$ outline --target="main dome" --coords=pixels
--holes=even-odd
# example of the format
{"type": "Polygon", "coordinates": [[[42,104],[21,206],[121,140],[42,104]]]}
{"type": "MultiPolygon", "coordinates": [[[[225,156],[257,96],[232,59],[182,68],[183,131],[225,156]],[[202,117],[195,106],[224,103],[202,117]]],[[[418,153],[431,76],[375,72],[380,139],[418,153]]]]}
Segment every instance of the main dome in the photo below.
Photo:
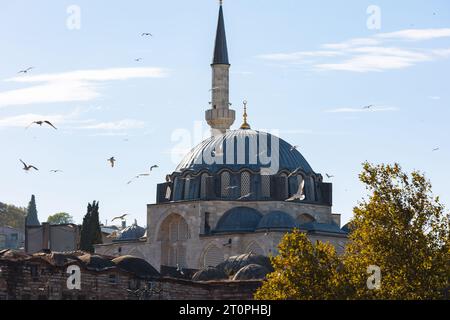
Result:
{"type": "Polygon", "coordinates": [[[208,138],[192,149],[183,159],[178,166],[175,171],[180,172],[187,170],[198,172],[202,170],[207,170],[212,173],[218,172],[225,167],[234,171],[238,171],[243,168],[249,169],[257,172],[264,168],[269,168],[273,164],[278,164],[278,171],[283,170],[287,170],[291,172],[297,169],[301,170],[307,174],[314,173],[314,171],[299,151],[290,144],[284,140],[268,133],[247,129],[229,130],[224,134],[208,138]]]}

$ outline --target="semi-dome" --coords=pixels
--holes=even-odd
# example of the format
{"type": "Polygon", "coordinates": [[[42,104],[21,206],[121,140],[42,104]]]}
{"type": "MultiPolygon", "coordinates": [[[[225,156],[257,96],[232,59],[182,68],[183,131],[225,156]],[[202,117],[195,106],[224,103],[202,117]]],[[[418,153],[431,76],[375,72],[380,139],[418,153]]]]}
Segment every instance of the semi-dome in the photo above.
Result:
{"type": "Polygon", "coordinates": [[[214,231],[215,233],[238,232],[253,232],[256,228],[262,217],[262,214],[257,210],[252,208],[246,207],[236,207],[229,210],[220,218],[214,231]]]}
{"type": "Polygon", "coordinates": [[[287,213],[280,211],[272,211],[264,216],[260,221],[257,227],[257,230],[271,230],[276,229],[283,230],[287,230],[295,228],[297,224],[295,220],[292,216],[287,213]]]}
{"type": "Polygon", "coordinates": [[[307,174],[314,173],[311,167],[299,151],[286,141],[268,133],[247,129],[240,129],[238,130],[231,130],[221,135],[213,136],[205,140],[191,150],[180,163],[175,171],[180,172],[186,170],[190,170],[194,172],[198,172],[202,170],[207,170],[212,173],[217,172],[224,168],[227,168],[234,171],[238,171],[243,168],[258,171],[262,168],[267,168],[271,167],[270,161],[278,161],[278,169],[292,171],[300,169],[307,174]],[[245,152],[242,152],[243,146],[245,146],[245,152]],[[272,155],[272,148],[276,154],[272,155]]]}

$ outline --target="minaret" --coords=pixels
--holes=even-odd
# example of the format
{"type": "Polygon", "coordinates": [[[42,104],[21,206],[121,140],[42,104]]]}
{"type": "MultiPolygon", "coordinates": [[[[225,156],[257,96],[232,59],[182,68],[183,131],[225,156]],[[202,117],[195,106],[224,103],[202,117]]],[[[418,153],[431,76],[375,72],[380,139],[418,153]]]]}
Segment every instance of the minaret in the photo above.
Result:
{"type": "Polygon", "coordinates": [[[229,70],[230,66],[228,58],[228,54],[223,13],[222,5],[222,1],[220,1],[220,5],[217,30],[216,35],[213,62],[211,65],[212,69],[212,86],[211,90],[212,94],[211,109],[206,110],[205,114],[206,122],[211,126],[212,135],[218,135],[226,132],[234,122],[235,118],[235,111],[230,109],[229,96],[229,70]]]}

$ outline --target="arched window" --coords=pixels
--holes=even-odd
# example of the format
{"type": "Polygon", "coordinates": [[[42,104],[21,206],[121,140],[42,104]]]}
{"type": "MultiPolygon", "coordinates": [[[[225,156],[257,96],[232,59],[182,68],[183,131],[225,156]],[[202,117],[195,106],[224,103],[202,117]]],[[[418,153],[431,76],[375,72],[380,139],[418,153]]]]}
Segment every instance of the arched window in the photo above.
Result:
{"type": "Polygon", "coordinates": [[[185,179],[184,188],[184,199],[186,200],[190,198],[190,187],[191,177],[192,176],[188,175],[183,179],[185,179]]]}
{"type": "Polygon", "coordinates": [[[283,181],[282,182],[285,192],[286,193],[282,196],[287,198],[289,195],[289,182],[288,175],[285,173],[281,173],[280,176],[281,177],[283,181]]]}
{"type": "Polygon", "coordinates": [[[230,193],[230,187],[229,189],[230,183],[230,173],[227,171],[226,171],[221,174],[221,196],[224,197],[228,197],[230,193]]]}
{"type": "Polygon", "coordinates": [[[271,180],[271,176],[269,175],[261,175],[261,189],[262,197],[269,198],[271,194],[271,186],[270,182],[271,180]]]}
{"type": "Polygon", "coordinates": [[[208,174],[207,173],[203,173],[201,176],[201,179],[200,184],[201,182],[200,191],[200,196],[202,199],[206,198],[206,180],[208,176],[208,174]]]}
{"type": "Polygon", "coordinates": [[[255,242],[251,242],[247,247],[246,252],[248,253],[252,253],[258,255],[265,255],[264,252],[264,251],[259,244],[255,242]]]}
{"type": "Polygon", "coordinates": [[[188,225],[182,217],[176,214],[172,214],[164,220],[159,230],[158,238],[161,242],[161,265],[174,266],[174,267],[178,265],[182,267],[186,267],[186,240],[190,238],[188,225]]]}
{"type": "Polygon", "coordinates": [[[244,196],[250,193],[251,191],[251,181],[250,176],[251,178],[250,172],[246,171],[243,171],[241,175],[241,196],[244,196]]]}
{"type": "Polygon", "coordinates": [[[206,250],[203,256],[203,267],[207,267],[210,266],[214,267],[224,261],[224,254],[222,250],[215,245],[210,245],[206,250]]]}

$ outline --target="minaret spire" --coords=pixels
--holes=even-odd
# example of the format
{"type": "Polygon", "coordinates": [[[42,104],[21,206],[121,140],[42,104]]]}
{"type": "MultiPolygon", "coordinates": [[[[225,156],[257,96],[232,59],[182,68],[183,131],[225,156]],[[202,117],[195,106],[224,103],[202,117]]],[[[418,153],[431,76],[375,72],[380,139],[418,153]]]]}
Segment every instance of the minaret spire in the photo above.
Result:
{"type": "Polygon", "coordinates": [[[212,94],[211,109],[206,110],[205,116],[207,123],[211,126],[212,134],[216,135],[224,133],[229,129],[234,122],[235,118],[235,111],[230,109],[229,96],[229,70],[230,66],[229,62],[224,19],[222,4],[220,0],[220,5],[214,50],[213,61],[211,65],[212,69],[212,86],[211,90],[212,94]]]}

